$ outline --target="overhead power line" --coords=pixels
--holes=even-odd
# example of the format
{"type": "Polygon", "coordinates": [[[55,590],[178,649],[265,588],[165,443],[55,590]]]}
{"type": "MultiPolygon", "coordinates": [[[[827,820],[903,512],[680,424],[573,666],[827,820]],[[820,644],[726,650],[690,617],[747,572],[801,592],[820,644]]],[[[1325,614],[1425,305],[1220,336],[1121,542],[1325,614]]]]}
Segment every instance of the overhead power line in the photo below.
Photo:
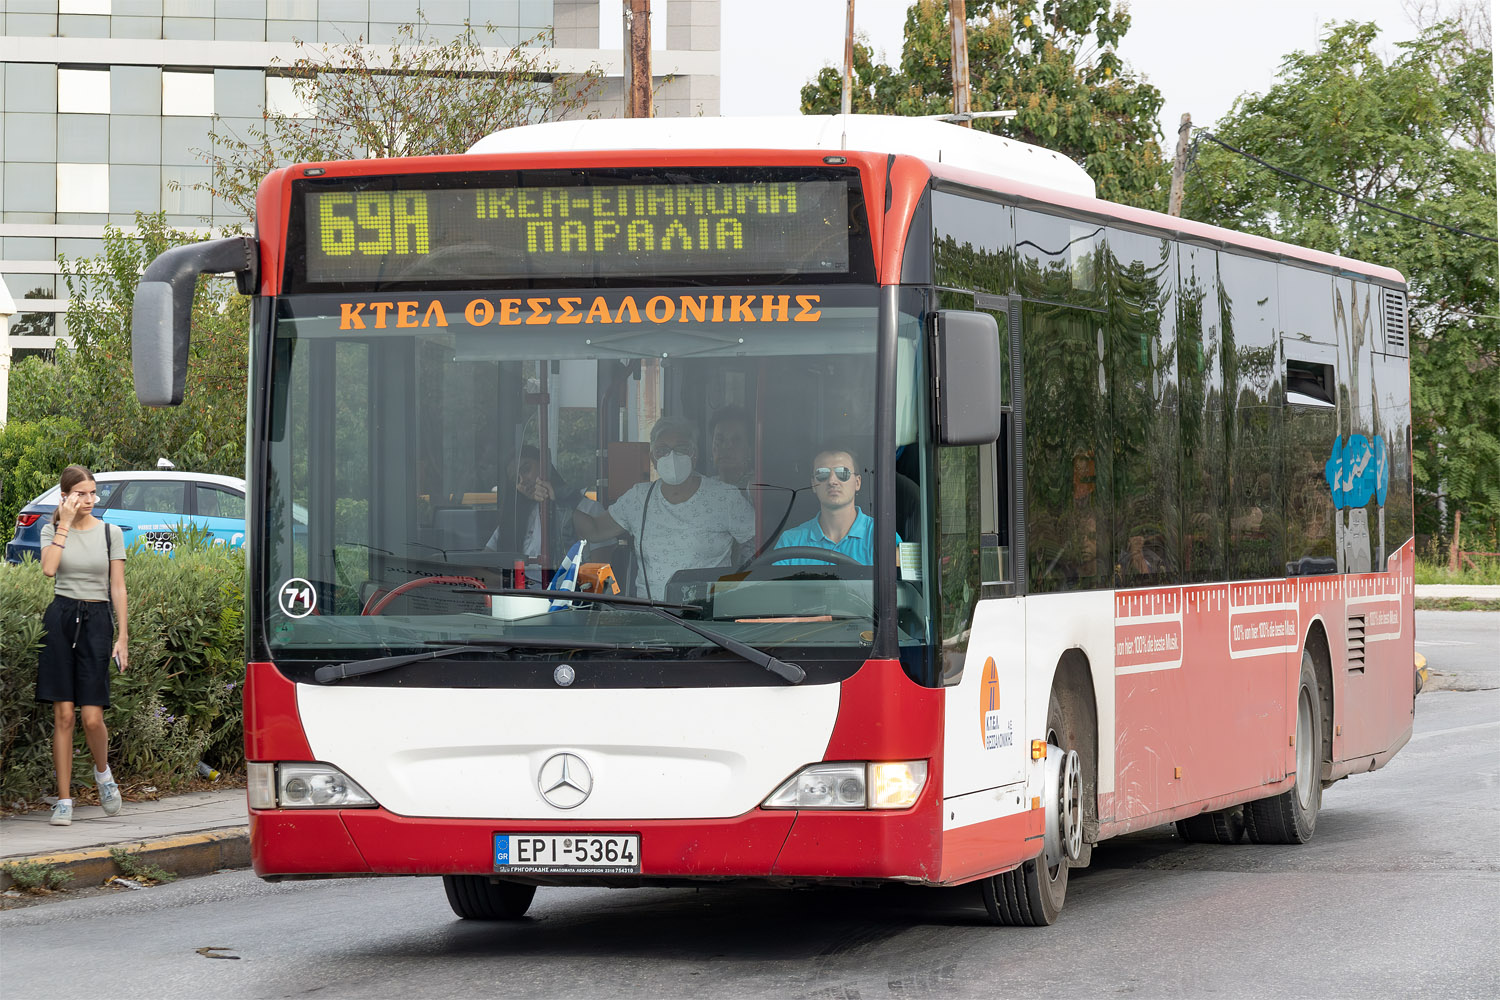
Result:
{"type": "Polygon", "coordinates": [[[1432,220],[1419,217],[1354,194],[1340,190],[1273,164],[1244,150],[1223,141],[1211,132],[1198,132],[1195,140],[1207,139],[1223,148],[1248,159],[1278,174],[1313,186],[1333,194],[1406,219],[1445,230],[1457,234],[1488,241],[1493,243],[1500,242],[1496,237],[1472,232],[1432,220]]]}

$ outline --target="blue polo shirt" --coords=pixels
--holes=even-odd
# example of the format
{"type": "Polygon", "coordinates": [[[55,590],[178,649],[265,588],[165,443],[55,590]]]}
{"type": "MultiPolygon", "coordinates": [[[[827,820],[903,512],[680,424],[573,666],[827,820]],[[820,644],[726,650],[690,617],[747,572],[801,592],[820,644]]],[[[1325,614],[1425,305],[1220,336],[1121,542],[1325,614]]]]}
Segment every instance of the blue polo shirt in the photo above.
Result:
{"type": "MultiPolygon", "coordinates": [[[[849,531],[841,541],[834,543],[826,537],[816,516],[802,524],[786,530],[777,541],[775,548],[781,548],[802,546],[833,550],[849,556],[864,565],[873,565],[874,559],[873,537],[875,528],[874,519],[856,507],[856,518],[849,531]]],[[[776,565],[832,565],[809,559],[788,559],[777,561],[776,565]]]]}

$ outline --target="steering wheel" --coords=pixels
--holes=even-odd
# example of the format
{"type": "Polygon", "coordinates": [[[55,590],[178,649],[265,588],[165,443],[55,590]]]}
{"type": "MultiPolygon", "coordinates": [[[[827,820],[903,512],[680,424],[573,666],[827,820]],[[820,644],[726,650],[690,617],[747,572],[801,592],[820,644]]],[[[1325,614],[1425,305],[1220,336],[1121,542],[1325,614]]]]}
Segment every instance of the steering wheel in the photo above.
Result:
{"type": "Polygon", "coordinates": [[[752,560],[747,566],[747,571],[762,568],[787,559],[811,559],[840,565],[855,566],[864,566],[861,562],[853,557],[839,551],[812,546],[788,546],[768,550],[752,560]]]}
{"type": "Polygon", "coordinates": [[[432,577],[420,577],[406,582],[383,594],[377,591],[369,600],[361,611],[361,615],[376,615],[381,613],[395,598],[420,587],[436,584],[443,584],[467,586],[480,590],[487,589],[486,585],[476,578],[460,576],[436,576],[432,577]]]}

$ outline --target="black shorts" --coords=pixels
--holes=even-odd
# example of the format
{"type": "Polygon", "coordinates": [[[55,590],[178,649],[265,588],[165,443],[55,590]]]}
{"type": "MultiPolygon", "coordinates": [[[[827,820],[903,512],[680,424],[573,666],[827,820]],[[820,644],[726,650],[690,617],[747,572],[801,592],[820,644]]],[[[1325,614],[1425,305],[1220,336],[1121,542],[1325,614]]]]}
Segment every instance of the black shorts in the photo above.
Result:
{"type": "Polygon", "coordinates": [[[113,623],[108,602],[85,602],[59,596],[48,606],[43,619],[43,647],[39,657],[36,698],[40,702],[71,702],[77,705],[94,705],[109,708],[109,671],[113,634],[113,623]]]}

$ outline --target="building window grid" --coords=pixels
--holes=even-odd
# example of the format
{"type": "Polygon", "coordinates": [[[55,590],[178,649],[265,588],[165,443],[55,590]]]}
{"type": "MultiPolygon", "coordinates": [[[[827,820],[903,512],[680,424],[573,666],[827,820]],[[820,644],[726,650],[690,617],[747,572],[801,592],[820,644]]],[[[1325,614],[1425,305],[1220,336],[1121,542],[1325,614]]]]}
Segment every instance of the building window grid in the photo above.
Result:
{"type": "MultiPolygon", "coordinates": [[[[147,23],[201,16],[202,0],[59,0],[56,24],[78,26],[78,35],[136,38],[147,23]],[[128,21],[132,30],[117,33],[110,28],[111,18],[123,29],[128,21]]],[[[122,204],[111,204],[112,164],[66,160],[58,142],[51,197],[46,215],[120,219],[122,204]]],[[[224,206],[189,188],[187,173],[200,164],[173,164],[163,143],[159,163],[136,164],[130,183],[122,183],[119,194],[137,202],[143,192],[140,166],[159,167],[162,179],[157,206],[133,205],[167,211],[174,224],[196,226],[212,215],[214,222],[230,221],[224,206]],[[168,192],[168,176],[182,183],[182,191],[168,192]]],[[[144,109],[127,100],[122,108],[117,88],[112,101],[111,68],[55,67],[56,91],[39,96],[60,115],[107,115],[128,109],[137,118],[144,109]]],[[[161,104],[153,118],[209,118],[215,113],[213,69],[201,71],[159,71],[161,104]]],[[[214,5],[209,24],[226,19],[262,18],[266,24],[279,20],[287,30],[300,29],[304,38],[323,15],[318,0],[222,0],[214,5]]],[[[512,0],[508,2],[468,4],[470,19],[481,19],[475,8],[494,7],[483,20],[527,36],[555,21],[553,0],[512,0]]],[[[385,4],[325,2],[330,15],[353,23],[364,19],[368,31],[390,27],[385,4]]],[[[285,79],[266,75],[266,106],[300,117],[311,117],[310,111],[296,102],[285,79]]],[[[667,19],[665,7],[653,13],[653,48],[663,47],[667,19]]],[[[431,25],[438,34],[461,27],[441,8],[431,25]]],[[[617,27],[619,20],[606,2],[599,5],[602,24],[617,27]]],[[[77,252],[99,240],[67,240],[77,252]]],[[[4,205],[6,215],[37,215],[4,205]]]]}

